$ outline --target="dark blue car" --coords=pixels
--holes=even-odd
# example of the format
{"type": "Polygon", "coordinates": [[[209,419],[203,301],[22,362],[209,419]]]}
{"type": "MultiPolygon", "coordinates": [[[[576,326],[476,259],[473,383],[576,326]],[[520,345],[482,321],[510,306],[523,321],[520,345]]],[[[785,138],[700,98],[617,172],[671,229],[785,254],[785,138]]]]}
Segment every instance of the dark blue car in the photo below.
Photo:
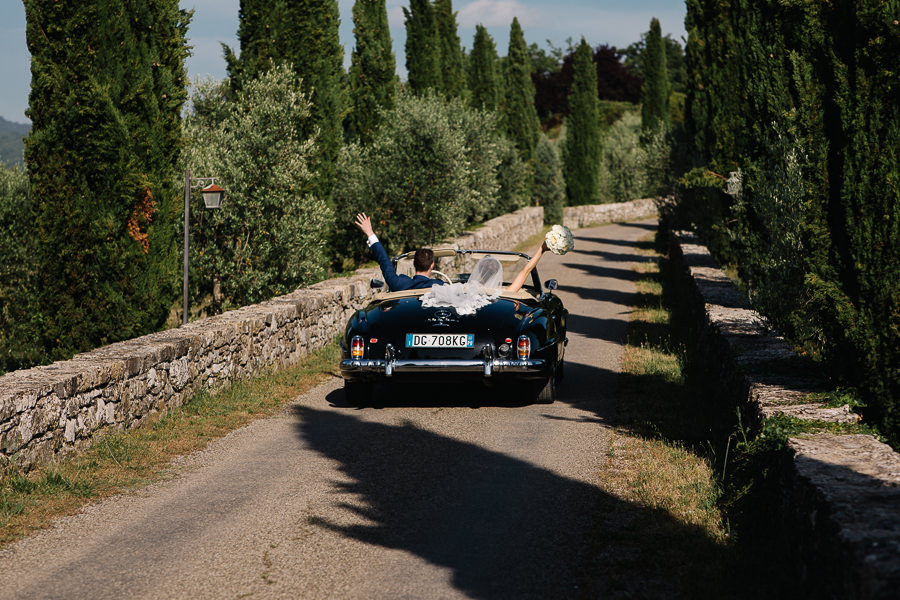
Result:
{"type": "MultiPolygon", "coordinates": [[[[408,381],[436,382],[444,379],[459,383],[501,384],[510,389],[523,389],[539,402],[552,403],[556,398],[556,385],[562,375],[566,338],[567,311],[559,297],[552,293],[558,283],[551,279],[542,285],[535,268],[525,286],[512,294],[500,289],[490,303],[471,314],[461,314],[452,306],[423,306],[423,297],[429,289],[379,292],[368,305],[350,317],[343,336],[340,370],[348,400],[356,405],[370,401],[373,384],[408,381]]],[[[488,254],[500,260],[503,267],[504,286],[508,285],[530,256],[518,252],[435,249],[436,266],[432,276],[453,283],[465,283],[477,260],[488,254]]],[[[400,273],[411,257],[409,253],[393,259],[400,273]]],[[[373,279],[372,285],[384,289],[382,282],[373,279]]]]}

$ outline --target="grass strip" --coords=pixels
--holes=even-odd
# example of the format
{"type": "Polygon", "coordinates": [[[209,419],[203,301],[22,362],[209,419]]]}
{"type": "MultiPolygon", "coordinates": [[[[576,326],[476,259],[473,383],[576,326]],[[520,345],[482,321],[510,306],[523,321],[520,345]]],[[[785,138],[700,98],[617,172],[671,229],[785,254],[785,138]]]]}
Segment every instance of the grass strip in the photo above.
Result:
{"type": "Polygon", "coordinates": [[[203,449],[210,442],[257,419],[274,414],[292,399],[314,387],[333,374],[340,355],[339,343],[336,338],[332,343],[310,355],[301,364],[282,370],[269,372],[247,381],[239,381],[214,394],[201,391],[180,408],[176,408],[135,430],[111,431],[98,437],[89,449],[75,453],[55,463],[37,468],[27,474],[8,473],[0,483],[0,547],[15,541],[36,530],[48,527],[54,519],[75,513],[89,503],[166,478],[173,459],[203,449]]]}
{"type": "Polygon", "coordinates": [[[659,258],[649,237],[638,244],[639,253],[646,259],[634,268],[639,274],[635,307],[628,328],[617,395],[617,427],[604,465],[600,467],[601,485],[615,500],[601,507],[597,535],[602,546],[617,548],[614,554],[599,552],[607,582],[601,594],[608,598],[659,597],[719,598],[727,584],[725,576],[728,539],[727,523],[719,507],[721,488],[715,470],[702,449],[686,442],[682,429],[691,425],[691,417],[686,408],[684,349],[673,336],[670,311],[664,303],[664,282],[659,270],[659,258]]]}

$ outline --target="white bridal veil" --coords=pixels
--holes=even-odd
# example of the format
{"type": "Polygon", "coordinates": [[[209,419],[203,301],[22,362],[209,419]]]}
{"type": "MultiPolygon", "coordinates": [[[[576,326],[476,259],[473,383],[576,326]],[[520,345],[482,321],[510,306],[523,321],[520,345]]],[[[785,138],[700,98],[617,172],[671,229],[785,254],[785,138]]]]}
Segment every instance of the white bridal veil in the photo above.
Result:
{"type": "Polygon", "coordinates": [[[457,283],[433,286],[428,292],[421,297],[423,307],[454,307],[459,315],[473,314],[480,308],[494,301],[500,292],[503,284],[503,271],[501,262],[490,254],[479,260],[466,283],[457,283]]]}

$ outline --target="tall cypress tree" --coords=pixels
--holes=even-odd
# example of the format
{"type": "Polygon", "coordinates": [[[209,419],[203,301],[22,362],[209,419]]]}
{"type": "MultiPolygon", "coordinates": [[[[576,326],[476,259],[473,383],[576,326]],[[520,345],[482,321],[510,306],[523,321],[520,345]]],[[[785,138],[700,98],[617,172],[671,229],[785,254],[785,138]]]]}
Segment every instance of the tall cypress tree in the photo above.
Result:
{"type": "Polygon", "coordinates": [[[601,137],[599,123],[599,101],[597,93],[597,76],[592,49],[583,37],[574,55],[572,87],[568,99],[570,111],[566,123],[565,175],[569,205],[590,203],[596,200],[601,146],[601,137]]]}
{"type": "Polygon", "coordinates": [[[288,3],[288,23],[291,34],[288,39],[286,60],[293,64],[295,71],[301,78],[307,90],[311,90],[312,120],[318,128],[317,151],[311,166],[317,173],[316,192],[323,198],[330,197],[336,163],[343,140],[343,119],[346,103],[344,88],[343,49],[339,37],[339,8],[336,0],[293,0],[288,3]]]}
{"type": "Polygon", "coordinates": [[[318,132],[316,150],[311,166],[318,174],[312,190],[322,197],[330,196],[335,163],[343,139],[343,119],[346,103],[343,85],[343,50],[339,38],[339,12],[336,0],[241,0],[239,34],[241,53],[238,59],[226,46],[225,51],[233,86],[238,91],[245,80],[255,78],[276,64],[290,63],[303,82],[304,89],[311,94],[312,118],[307,136],[318,132]]]}
{"type": "Polygon", "coordinates": [[[645,131],[656,130],[660,124],[667,122],[668,118],[669,87],[666,64],[666,53],[659,20],[653,17],[646,40],[646,45],[641,62],[643,69],[644,82],[642,90],[642,126],[645,131]]]}
{"type": "Polygon", "coordinates": [[[484,26],[479,24],[476,28],[472,50],[468,63],[468,86],[471,94],[470,99],[470,105],[474,108],[495,111],[499,109],[502,99],[498,73],[499,61],[494,41],[484,26]]]}
{"type": "Polygon", "coordinates": [[[440,51],[440,68],[442,80],[442,91],[447,98],[461,97],[465,94],[466,86],[464,67],[464,58],[457,29],[456,13],[453,12],[452,0],[435,0],[434,8],[437,32],[440,51]]]}
{"type": "Polygon", "coordinates": [[[274,62],[279,61],[286,53],[284,46],[286,38],[284,34],[285,21],[283,17],[285,9],[284,0],[240,0],[238,38],[241,49],[239,58],[228,45],[222,44],[227,70],[232,87],[236,92],[242,88],[245,74],[247,78],[252,79],[271,68],[274,62]]]}
{"type": "Polygon", "coordinates": [[[403,7],[407,37],[405,48],[409,87],[418,94],[428,89],[441,89],[442,85],[440,54],[434,8],[429,0],[410,0],[410,8],[403,7]]]}
{"type": "Polygon", "coordinates": [[[530,56],[523,32],[517,18],[514,18],[511,27],[505,75],[505,100],[503,111],[508,136],[515,144],[523,160],[529,163],[533,156],[541,130],[534,101],[535,89],[531,78],[532,66],[530,56]]]}
{"type": "Polygon", "coordinates": [[[351,97],[351,111],[348,118],[348,129],[351,138],[357,138],[363,143],[370,142],[379,121],[379,111],[387,111],[393,107],[396,88],[395,60],[392,50],[385,0],[356,0],[353,11],[356,46],[352,54],[349,74],[351,97]]]}
{"type": "Polygon", "coordinates": [[[793,343],[822,358],[834,382],[858,391],[865,406],[863,415],[896,443],[900,438],[900,189],[896,186],[900,129],[896,60],[900,50],[900,33],[888,3],[869,0],[851,3],[786,3],[775,0],[739,0],[728,4],[688,0],[686,21],[688,80],[686,123],[701,170],[725,174],[739,166],[744,174],[726,197],[711,183],[686,188],[680,207],[725,257],[739,265],[741,276],[754,291],[754,305],[793,343]]]}
{"type": "Polygon", "coordinates": [[[38,270],[37,293],[44,323],[42,343],[51,358],[60,358],[102,344],[150,332],[162,326],[177,295],[178,245],[175,238],[180,205],[176,162],[181,144],[180,110],[186,97],[185,82],[186,32],[190,14],[179,9],[177,0],[156,0],[124,3],[111,0],[85,3],[26,0],[27,41],[32,57],[32,85],[28,114],[33,124],[25,148],[32,188],[38,270]]]}

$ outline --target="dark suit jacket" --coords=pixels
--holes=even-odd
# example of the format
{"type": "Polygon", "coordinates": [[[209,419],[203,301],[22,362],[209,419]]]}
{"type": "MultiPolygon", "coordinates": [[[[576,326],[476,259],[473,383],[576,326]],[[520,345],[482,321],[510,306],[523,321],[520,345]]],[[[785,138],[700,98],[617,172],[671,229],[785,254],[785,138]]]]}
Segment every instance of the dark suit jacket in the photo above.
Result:
{"type": "Polygon", "coordinates": [[[398,291],[410,289],[427,288],[437,285],[442,285],[446,283],[441,280],[428,278],[421,275],[416,275],[412,277],[396,273],[395,268],[381,242],[375,242],[370,248],[374,253],[383,275],[388,286],[391,291],[398,291]]]}

